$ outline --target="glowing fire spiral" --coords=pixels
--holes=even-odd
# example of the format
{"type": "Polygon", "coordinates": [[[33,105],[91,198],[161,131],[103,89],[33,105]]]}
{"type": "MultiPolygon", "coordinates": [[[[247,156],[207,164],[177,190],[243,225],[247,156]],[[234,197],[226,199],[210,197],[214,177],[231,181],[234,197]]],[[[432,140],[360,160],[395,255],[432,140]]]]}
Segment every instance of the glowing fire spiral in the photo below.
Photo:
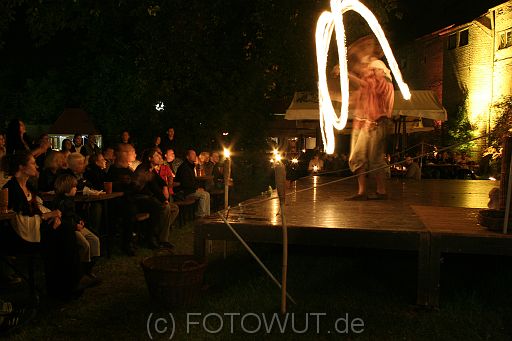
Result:
{"type": "Polygon", "coordinates": [[[349,95],[349,87],[347,61],[347,50],[345,42],[345,30],[342,17],[345,12],[352,10],[360,14],[366,21],[377,38],[383,50],[391,70],[401,91],[403,98],[409,100],[411,96],[408,86],[403,80],[402,76],[388,42],[383,31],[376,18],[370,10],[357,0],[331,0],[331,7],[332,13],[327,11],[322,13],[317,22],[316,33],[315,37],[318,69],[318,87],[320,122],[322,138],[327,154],[333,154],[335,146],[334,129],[341,130],[346,126],[348,117],[349,95]],[[339,118],[332,104],[327,83],[326,68],[327,70],[327,56],[333,30],[336,29],[336,35],[339,59],[341,95],[341,112],[339,118]]]}

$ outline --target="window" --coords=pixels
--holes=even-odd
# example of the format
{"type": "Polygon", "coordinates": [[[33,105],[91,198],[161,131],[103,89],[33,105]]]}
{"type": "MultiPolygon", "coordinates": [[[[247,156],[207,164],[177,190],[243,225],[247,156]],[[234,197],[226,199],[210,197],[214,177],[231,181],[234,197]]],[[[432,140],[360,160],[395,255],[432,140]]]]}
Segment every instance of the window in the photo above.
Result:
{"type": "Polygon", "coordinates": [[[498,49],[503,49],[512,46],[512,30],[508,30],[510,31],[507,31],[500,33],[499,38],[500,39],[498,49]]]}
{"type": "Polygon", "coordinates": [[[459,47],[463,46],[468,45],[469,41],[469,29],[468,29],[461,31],[459,37],[459,47]]]}
{"type": "Polygon", "coordinates": [[[457,44],[457,35],[455,34],[451,34],[453,35],[448,36],[448,49],[452,49],[456,48],[457,44]]]}

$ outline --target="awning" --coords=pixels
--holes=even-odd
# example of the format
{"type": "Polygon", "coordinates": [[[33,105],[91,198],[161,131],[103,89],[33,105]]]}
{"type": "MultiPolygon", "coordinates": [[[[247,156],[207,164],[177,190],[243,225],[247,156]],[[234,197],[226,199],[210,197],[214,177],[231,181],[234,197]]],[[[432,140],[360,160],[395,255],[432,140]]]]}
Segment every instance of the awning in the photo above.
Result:
{"type": "MultiPolygon", "coordinates": [[[[447,121],[447,114],[445,109],[439,102],[433,92],[429,90],[415,90],[411,92],[411,99],[408,101],[403,99],[400,91],[395,91],[394,97],[394,107],[392,115],[397,117],[401,115],[418,118],[424,118],[443,121],[447,121]]],[[[285,119],[290,120],[319,120],[319,115],[318,98],[317,93],[309,92],[296,92],[292,101],[285,114],[285,119]]],[[[339,112],[340,102],[334,102],[335,108],[339,112]]],[[[349,118],[352,118],[351,114],[354,107],[349,106],[349,118]]]]}
{"type": "Polygon", "coordinates": [[[84,135],[92,134],[99,135],[100,133],[96,128],[92,120],[88,114],[82,109],[78,108],[65,108],[63,112],[56,121],[50,128],[48,132],[50,134],[67,134],[71,135],[76,133],[84,135]]]}

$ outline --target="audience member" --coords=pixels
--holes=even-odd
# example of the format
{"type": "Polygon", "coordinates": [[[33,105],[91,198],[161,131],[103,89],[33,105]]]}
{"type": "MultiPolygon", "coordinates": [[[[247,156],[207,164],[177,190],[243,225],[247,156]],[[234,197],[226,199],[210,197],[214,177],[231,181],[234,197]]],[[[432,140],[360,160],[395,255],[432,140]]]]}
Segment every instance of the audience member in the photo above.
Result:
{"type": "Polygon", "coordinates": [[[71,153],[79,153],[83,155],[84,156],[88,156],[87,151],[87,150],[83,144],[83,139],[81,134],[76,133],[74,136],[73,141],[73,146],[71,149],[71,153]]]}
{"type": "Polygon", "coordinates": [[[310,161],[308,167],[308,171],[314,173],[319,172],[324,170],[324,162],[320,157],[320,153],[316,152],[313,157],[310,161]]]}
{"type": "Polygon", "coordinates": [[[162,157],[158,148],[154,147],[146,151],[143,156],[142,162],[136,169],[135,174],[137,181],[142,187],[137,196],[137,207],[149,212],[152,220],[153,229],[150,232],[149,241],[150,247],[173,247],[169,242],[169,237],[172,225],[178,214],[179,210],[178,206],[172,202],[167,183],[154,171],[156,167],[162,165],[163,161],[162,157]]]}
{"type": "Polygon", "coordinates": [[[405,159],[405,165],[407,170],[406,171],[405,178],[417,180],[421,180],[421,170],[418,164],[409,156],[408,155],[405,159]]]}
{"type": "Polygon", "coordinates": [[[92,134],[89,134],[87,138],[86,142],[84,146],[85,150],[85,154],[83,155],[90,156],[94,154],[97,154],[101,153],[101,150],[97,144],[96,135],[92,134]]]}
{"type": "Polygon", "coordinates": [[[14,154],[21,151],[29,151],[36,157],[45,152],[49,147],[49,143],[48,145],[38,146],[32,150],[31,149],[31,141],[27,138],[26,133],[26,128],[24,122],[18,119],[14,119],[9,122],[7,130],[6,139],[6,154],[14,154]]]}
{"type": "Polygon", "coordinates": [[[167,151],[167,150],[171,149],[176,152],[176,147],[175,132],[173,127],[169,127],[166,133],[166,135],[161,138],[161,142],[160,147],[163,152],[167,151]]]}
{"type": "Polygon", "coordinates": [[[131,143],[130,138],[130,133],[126,130],[124,130],[121,134],[121,143],[128,144],[130,144],[131,143]]]}
{"type": "Polygon", "coordinates": [[[13,176],[4,187],[9,189],[9,208],[17,213],[16,223],[13,227],[16,233],[8,244],[15,250],[30,250],[34,252],[42,250],[44,254],[47,291],[49,295],[64,298],[71,298],[80,293],[79,281],[80,279],[79,258],[74,231],[61,227],[61,212],[57,210],[51,211],[43,205],[41,200],[33,189],[29,187],[28,179],[38,175],[35,159],[29,151],[20,151],[10,157],[8,173],[13,176]],[[40,244],[43,239],[45,244],[40,244]]]}
{"type": "Polygon", "coordinates": [[[61,151],[66,152],[72,153],[71,152],[71,151],[73,147],[72,141],[71,140],[66,138],[66,139],[63,140],[61,144],[61,151]]]}
{"type": "Polygon", "coordinates": [[[47,157],[42,171],[41,172],[38,181],[38,190],[41,192],[49,192],[54,190],[54,183],[58,176],[64,172],[65,156],[62,152],[58,151],[51,151],[47,157]]]}
{"type": "Polygon", "coordinates": [[[55,190],[56,196],[53,203],[54,208],[60,210],[62,215],[61,219],[62,223],[61,228],[68,229],[75,231],[75,235],[79,251],[83,272],[92,281],[87,285],[94,285],[99,283],[99,279],[93,274],[92,270],[98,256],[100,256],[100,241],[98,237],[85,227],[85,222],[80,218],[76,212],[74,197],[77,191],[77,181],[75,177],[69,174],[62,174],[57,179],[55,183],[55,190]]]}
{"type": "Polygon", "coordinates": [[[107,146],[104,150],[103,155],[106,161],[106,170],[107,172],[109,168],[115,161],[115,157],[114,148],[111,146],[107,146]]]}
{"type": "Polygon", "coordinates": [[[210,215],[210,194],[202,188],[198,186],[195,173],[196,153],[193,149],[188,149],[186,155],[184,162],[180,165],[176,174],[175,182],[177,183],[176,193],[181,192],[187,197],[199,199],[198,208],[197,206],[196,216],[201,217],[210,215]]]}
{"type": "Polygon", "coordinates": [[[39,148],[41,153],[36,157],[36,162],[39,168],[43,168],[45,160],[49,153],[52,151],[49,136],[47,133],[43,133],[45,134],[41,134],[39,138],[37,143],[37,147],[39,148]]]}
{"type": "Polygon", "coordinates": [[[104,157],[101,153],[94,153],[89,156],[88,164],[85,171],[84,177],[94,190],[98,190],[99,191],[104,190],[104,183],[106,180],[106,161],[104,157]]]}

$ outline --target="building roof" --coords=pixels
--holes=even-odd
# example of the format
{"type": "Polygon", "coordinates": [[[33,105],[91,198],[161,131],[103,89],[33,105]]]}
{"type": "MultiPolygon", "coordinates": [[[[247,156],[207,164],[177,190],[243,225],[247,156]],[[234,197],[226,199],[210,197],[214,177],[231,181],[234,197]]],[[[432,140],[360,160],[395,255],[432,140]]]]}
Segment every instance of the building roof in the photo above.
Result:
{"type": "Polygon", "coordinates": [[[92,120],[88,114],[83,109],[79,108],[65,108],[63,112],[55,122],[50,128],[48,132],[50,134],[73,134],[77,133],[85,135],[89,134],[93,134],[97,135],[101,133],[97,130],[92,120]]]}

